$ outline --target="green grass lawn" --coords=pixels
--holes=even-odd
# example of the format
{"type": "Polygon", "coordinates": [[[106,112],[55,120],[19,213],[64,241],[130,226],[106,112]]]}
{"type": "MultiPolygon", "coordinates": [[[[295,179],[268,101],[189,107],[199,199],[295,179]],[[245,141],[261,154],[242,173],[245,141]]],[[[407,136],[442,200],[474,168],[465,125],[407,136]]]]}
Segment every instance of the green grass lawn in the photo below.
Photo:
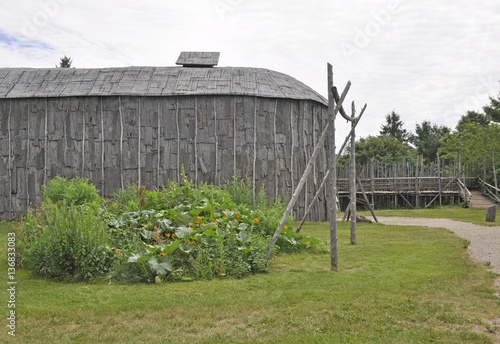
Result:
{"type": "MultiPolygon", "coordinates": [[[[500,212],[497,208],[496,222],[486,222],[486,209],[478,208],[468,208],[445,206],[446,207],[441,207],[429,209],[407,209],[385,210],[375,210],[375,216],[391,216],[412,217],[435,218],[445,218],[460,221],[473,223],[485,226],[500,226],[500,212]]],[[[357,213],[367,216],[371,216],[370,211],[360,211],[357,213]]],[[[343,213],[339,214],[343,216],[343,213]]]]}
{"type": "MultiPolygon", "coordinates": [[[[373,224],[358,224],[358,246],[349,245],[349,223],[339,223],[339,272],[330,271],[330,256],[325,247],[294,254],[281,254],[274,259],[269,273],[250,276],[246,278],[156,285],[137,284],[131,285],[102,282],[88,283],[61,283],[34,277],[26,270],[16,269],[16,338],[9,338],[7,324],[8,320],[7,263],[5,258],[0,263],[4,284],[0,294],[3,324],[0,342],[11,343],[493,343],[493,335],[500,333],[500,329],[490,327],[485,320],[498,318],[500,313],[500,299],[494,296],[494,274],[487,272],[486,267],[472,263],[462,240],[446,230],[417,227],[388,226],[373,224]]],[[[330,226],[326,223],[309,223],[302,229],[302,233],[328,240],[330,226]]],[[[0,253],[6,258],[8,232],[13,230],[10,223],[0,223],[0,253]]]]}

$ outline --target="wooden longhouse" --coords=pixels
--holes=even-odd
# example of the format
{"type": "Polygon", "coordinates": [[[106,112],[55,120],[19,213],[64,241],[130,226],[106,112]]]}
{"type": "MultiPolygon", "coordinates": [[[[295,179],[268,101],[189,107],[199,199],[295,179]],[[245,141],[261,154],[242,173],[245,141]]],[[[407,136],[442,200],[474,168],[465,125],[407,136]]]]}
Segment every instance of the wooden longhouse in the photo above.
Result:
{"type": "MultiPolygon", "coordinates": [[[[185,52],[180,55],[176,67],[137,67],[86,69],[82,68],[60,69],[0,68],[0,221],[15,218],[29,207],[41,203],[41,186],[56,176],[89,178],[106,198],[132,182],[151,188],[159,188],[170,180],[179,181],[182,168],[196,184],[207,182],[219,185],[236,175],[249,177],[257,191],[264,183],[271,198],[289,198],[327,121],[327,108],[325,99],[312,89],[290,76],[268,69],[235,67],[218,67],[219,52],[185,52]]],[[[294,210],[294,216],[300,216],[314,195],[326,171],[325,152],[324,148],[294,210]]],[[[323,195],[311,214],[312,220],[326,220],[326,209],[323,195]]]]}

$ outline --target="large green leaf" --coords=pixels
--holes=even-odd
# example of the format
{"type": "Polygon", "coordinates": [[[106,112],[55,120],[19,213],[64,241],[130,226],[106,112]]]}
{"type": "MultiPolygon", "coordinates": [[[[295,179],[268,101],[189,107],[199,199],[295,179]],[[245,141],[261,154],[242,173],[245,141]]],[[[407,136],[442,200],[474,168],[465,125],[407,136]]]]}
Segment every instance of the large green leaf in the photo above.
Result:
{"type": "Polygon", "coordinates": [[[242,231],[238,233],[237,236],[236,236],[239,241],[244,243],[253,241],[252,240],[252,236],[246,232],[244,231],[242,231]]]}

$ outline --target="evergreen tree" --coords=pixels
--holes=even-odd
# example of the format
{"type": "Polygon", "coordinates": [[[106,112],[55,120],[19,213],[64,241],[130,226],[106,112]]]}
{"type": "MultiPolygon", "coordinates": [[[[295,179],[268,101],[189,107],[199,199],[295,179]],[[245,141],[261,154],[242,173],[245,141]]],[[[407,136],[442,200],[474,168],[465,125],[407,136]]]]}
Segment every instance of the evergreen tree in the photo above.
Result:
{"type": "Polygon", "coordinates": [[[62,59],[61,57],[60,60],[59,66],[55,66],[58,68],[70,68],[72,63],[73,62],[71,58],[70,58],[65,55],[62,59]]]}
{"type": "Polygon", "coordinates": [[[391,113],[386,115],[385,120],[386,118],[386,124],[381,126],[380,135],[387,137],[392,137],[403,143],[407,143],[409,135],[406,129],[403,128],[404,123],[401,120],[400,116],[393,111],[391,113]]]}

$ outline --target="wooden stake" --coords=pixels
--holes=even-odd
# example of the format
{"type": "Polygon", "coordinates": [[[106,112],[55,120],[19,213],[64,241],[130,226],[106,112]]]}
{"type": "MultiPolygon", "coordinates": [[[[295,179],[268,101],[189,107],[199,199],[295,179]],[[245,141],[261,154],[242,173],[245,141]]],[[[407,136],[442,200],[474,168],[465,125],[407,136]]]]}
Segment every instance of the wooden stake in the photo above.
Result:
{"type": "MultiPolygon", "coordinates": [[[[350,241],[351,245],[356,245],[357,241],[356,224],[356,170],[355,147],[355,131],[351,136],[350,176],[350,213],[351,217],[350,234],[350,241]]],[[[355,119],[355,106],[353,101],[352,104],[352,118],[355,119]]],[[[354,119],[351,123],[351,128],[354,130],[355,126],[355,122],[354,119]]]]}
{"type": "Polygon", "coordinates": [[[8,136],[8,158],[9,190],[9,219],[12,220],[12,211],[13,213],[12,204],[12,151],[11,130],[11,122],[12,104],[12,100],[9,100],[9,109],[7,126],[8,136]]]}
{"type": "Polygon", "coordinates": [[[328,165],[331,172],[331,177],[329,181],[329,193],[327,193],[328,210],[328,214],[330,225],[330,236],[331,270],[334,271],[338,271],[338,248],[337,225],[337,209],[336,204],[337,192],[336,159],[335,132],[335,118],[336,114],[334,110],[335,104],[333,93],[333,68],[331,64],[327,64],[328,80],[328,118],[329,126],[328,147],[329,149],[327,157],[328,165]]]}

